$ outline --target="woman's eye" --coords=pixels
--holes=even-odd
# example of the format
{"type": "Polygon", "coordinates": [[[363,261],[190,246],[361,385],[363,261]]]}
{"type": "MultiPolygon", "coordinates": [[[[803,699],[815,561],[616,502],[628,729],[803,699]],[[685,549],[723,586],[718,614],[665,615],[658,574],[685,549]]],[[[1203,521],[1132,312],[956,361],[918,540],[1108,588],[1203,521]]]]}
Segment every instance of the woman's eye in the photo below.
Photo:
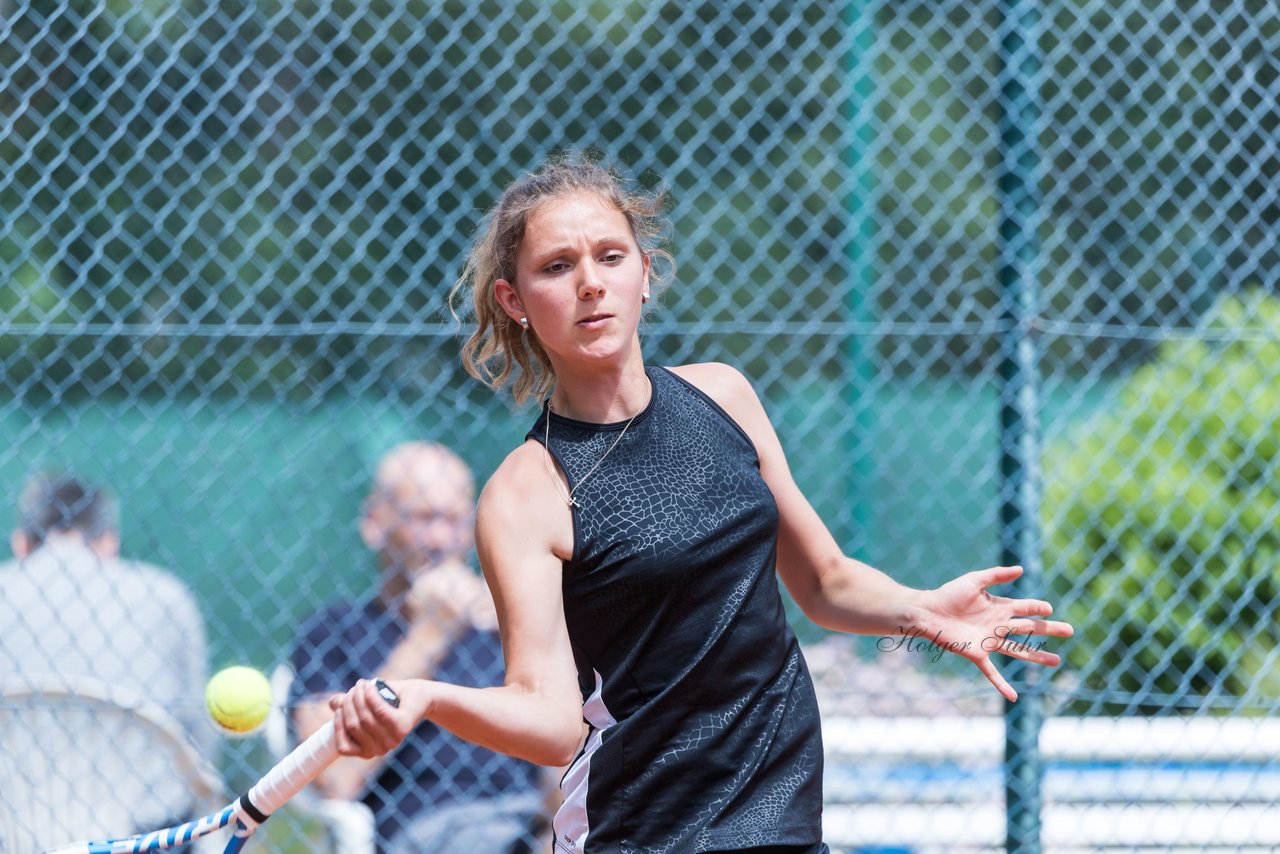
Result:
{"type": "Polygon", "coordinates": [[[553,273],[563,272],[563,271],[568,269],[568,264],[561,261],[556,261],[548,265],[544,268],[546,272],[553,273]]]}
{"type": "Polygon", "coordinates": [[[606,263],[616,263],[622,260],[623,256],[621,252],[613,251],[606,254],[602,260],[606,263]]]}

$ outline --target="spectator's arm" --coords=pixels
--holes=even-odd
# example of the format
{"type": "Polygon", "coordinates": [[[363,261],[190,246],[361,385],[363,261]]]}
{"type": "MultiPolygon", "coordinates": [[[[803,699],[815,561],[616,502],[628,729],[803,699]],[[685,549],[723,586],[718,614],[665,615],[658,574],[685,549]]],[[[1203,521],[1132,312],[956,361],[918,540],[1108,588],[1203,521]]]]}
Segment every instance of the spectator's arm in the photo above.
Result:
{"type": "Polygon", "coordinates": [[[448,563],[425,572],[415,580],[407,596],[405,606],[409,627],[404,637],[390,652],[376,675],[388,680],[434,678],[441,660],[469,624],[483,630],[496,627],[496,617],[491,597],[482,579],[461,563],[448,563]]]}
{"type": "MultiPolygon", "coordinates": [[[[452,616],[428,607],[428,612],[414,620],[405,636],[390,652],[382,667],[369,676],[379,676],[388,679],[430,678],[458,635],[457,622],[452,616]]],[[[318,793],[327,798],[353,800],[361,798],[388,760],[389,754],[369,759],[342,756],[316,778],[314,785],[318,793]]],[[[295,704],[293,714],[294,726],[300,740],[307,738],[334,716],[328,705],[329,695],[304,698],[295,704]]],[[[483,582],[464,569],[480,594],[488,598],[483,582]]]]}
{"type": "MultiPolygon", "coordinates": [[[[413,604],[410,628],[388,654],[387,659],[371,676],[380,676],[384,679],[430,679],[468,622],[483,624],[485,616],[493,614],[493,602],[482,580],[464,566],[437,567],[420,578],[412,589],[413,604]]],[[[387,755],[370,759],[341,757],[315,779],[315,788],[326,798],[353,800],[361,797],[387,762],[387,755]]],[[[329,696],[304,698],[294,706],[293,725],[300,739],[305,739],[334,717],[328,706],[329,696]]]]}

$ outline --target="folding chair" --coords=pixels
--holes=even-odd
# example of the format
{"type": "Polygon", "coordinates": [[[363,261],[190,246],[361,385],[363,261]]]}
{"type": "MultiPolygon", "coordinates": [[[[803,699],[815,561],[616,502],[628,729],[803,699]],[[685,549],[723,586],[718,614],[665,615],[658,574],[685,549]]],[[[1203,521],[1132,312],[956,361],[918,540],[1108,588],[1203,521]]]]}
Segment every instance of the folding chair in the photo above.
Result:
{"type": "Polygon", "coordinates": [[[80,839],[125,835],[157,828],[213,810],[227,796],[222,781],[169,712],[137,693],[88,679],[49,679],[0,682],[0,853],[25,854],[80,839]]]}

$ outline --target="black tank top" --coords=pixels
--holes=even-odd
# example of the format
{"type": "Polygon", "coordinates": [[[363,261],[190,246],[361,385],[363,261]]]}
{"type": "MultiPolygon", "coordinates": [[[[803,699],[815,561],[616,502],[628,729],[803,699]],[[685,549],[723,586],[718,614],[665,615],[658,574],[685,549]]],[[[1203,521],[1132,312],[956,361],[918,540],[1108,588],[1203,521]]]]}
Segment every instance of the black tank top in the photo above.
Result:
{"type": "Polygon", "coordinates": [[[563,566],[563,599],[590,731],[586,744],[562,779],[564,802],[555,819],[556,852],[702,852],[755,846],[815,844],[821,840],[822,750],[819,716],[810,676],[785,615],[775,573],[778,511],[749,438],[715,402],[670,371],[649,367],[652,397],[593,474],[581,480],[617,440],[626,423],[590,424],[543,412],[528,435],[542,443],[550,416],[550,449],[575,491],[573,558],[563,566]]]}

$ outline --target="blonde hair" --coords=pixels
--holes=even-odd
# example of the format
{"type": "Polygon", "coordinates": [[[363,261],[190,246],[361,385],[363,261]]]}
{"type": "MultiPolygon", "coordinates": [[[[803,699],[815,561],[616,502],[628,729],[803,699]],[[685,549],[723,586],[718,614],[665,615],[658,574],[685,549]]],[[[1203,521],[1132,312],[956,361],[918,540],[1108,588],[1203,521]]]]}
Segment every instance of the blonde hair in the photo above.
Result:
{"type": "Polygon", "coordinates": [[[451,309],[461,291],[469,289],[476,327],[461,350],[462,365],[469,374],[497,391],[510,381],[516,403],[545,395],[555,382],[553,366],[533,331],[526,331],[502,309],[494,294],[495,280],[505,279],[517,288],[516,257],[530,217],[546,203],[579,192],[592,192],[615,207],[627,220],[640,251],[651,259],[650,284],[655,293],[669,282],[674,272],[674,259],[663,247],[670,230],[665,214],[668,194],[662,189],[649,193],[622,176],[617,170],[583,155],[569,154],[554,159],[532,173],[510,184],[482,223],[462,273],[450,292],[451,309]]]}

